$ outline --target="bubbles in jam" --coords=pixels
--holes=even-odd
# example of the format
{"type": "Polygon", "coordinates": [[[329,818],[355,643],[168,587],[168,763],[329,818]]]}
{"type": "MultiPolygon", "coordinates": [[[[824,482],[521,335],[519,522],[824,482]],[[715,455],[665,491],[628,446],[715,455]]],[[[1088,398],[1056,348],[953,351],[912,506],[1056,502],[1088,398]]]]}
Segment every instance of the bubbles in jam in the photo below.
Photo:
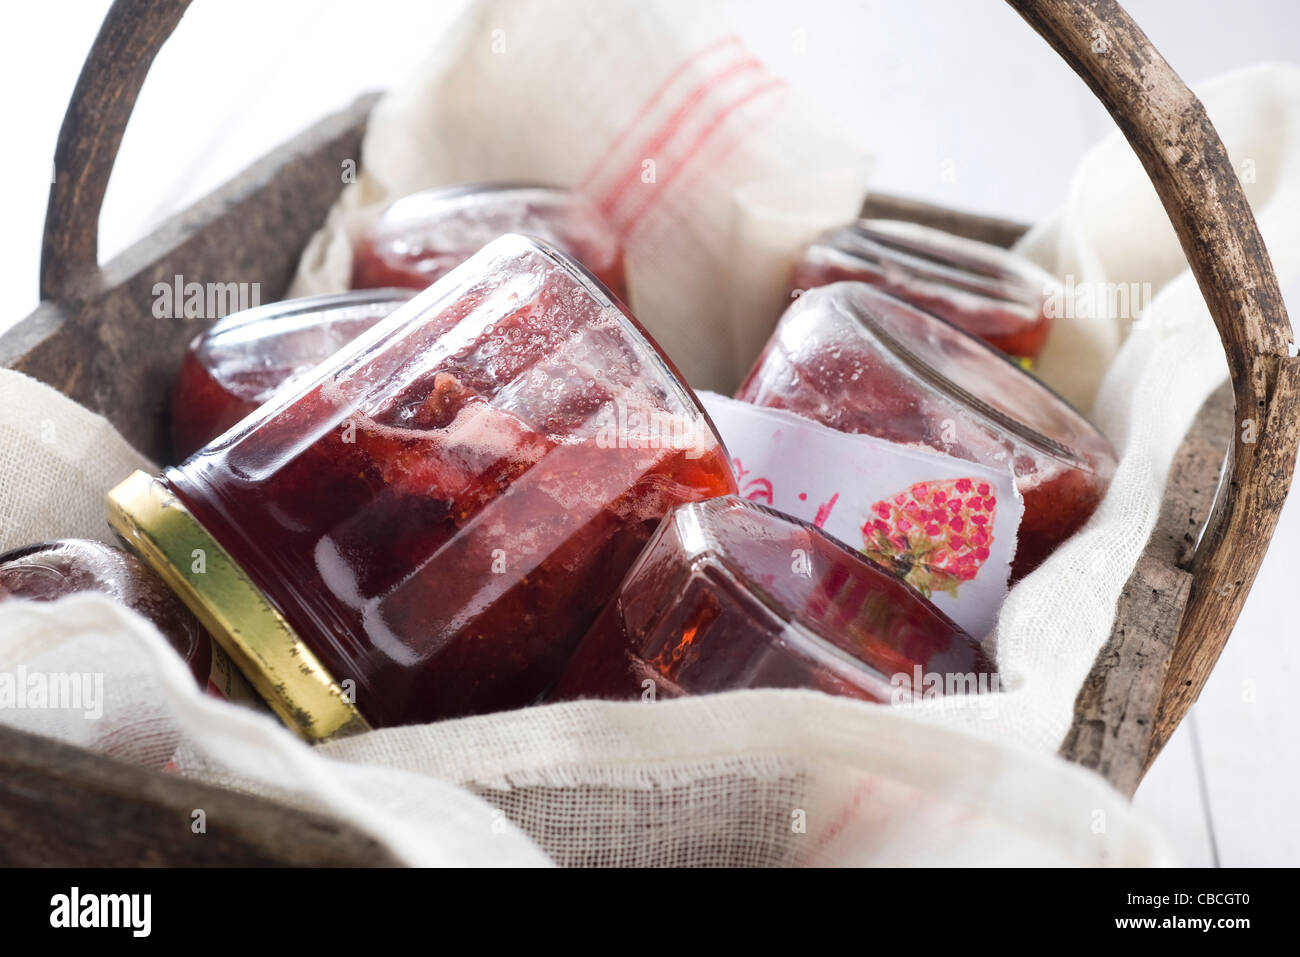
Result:
{"type": "Polygon", "coordinates": [[[1013,581],[1029,573],[1088,519],[1105,493],[1117,462],[1111,445],[1087,420],[1054,392],[991,348],[948,323],[863,283],[846,282],[809,290],[788,309],[736,397],[764,407],[782,408],[844,432],[869,434],[897,442],[924,446],[964,459],[1010,470],[1025,501],[1012,573],[1013,581]]]}
{"type": "Polygon", "coordinates": [[[697,694],[744,688],[807,688],[876,702],[910,700],[916,671],[939,677],[939,686],[968,688],[991,687],[994,666],[976,641],[916,592],[888,572],[806,524],[735,496],[678,506],[664,520],[618,591],[582,642],[550,696],[551,701],[578,698],[639,699],[697,694]]]}

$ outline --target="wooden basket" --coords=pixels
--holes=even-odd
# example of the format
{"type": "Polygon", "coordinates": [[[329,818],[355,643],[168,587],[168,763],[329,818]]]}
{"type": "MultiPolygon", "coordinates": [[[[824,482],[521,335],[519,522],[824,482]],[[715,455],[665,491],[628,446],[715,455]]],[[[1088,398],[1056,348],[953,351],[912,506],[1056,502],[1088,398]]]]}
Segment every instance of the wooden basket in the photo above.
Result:
{"type": "MultiPolygon", "coordinates": [[[[1300,433],[1300,361],[1289,355],[1291,329],[1267,252],[1226,152],[1200,103],[1114,0],[1007,0],[1081,76],[1107,108],[1142,161],[1168,213],[1220,333],[1232,378],[1203,408],[1172,465],[1159,522],[1119,601],[1114,628],[1077,700],[1074,725],[1061,750],[1064,757],[1096,770],[1129,795],[1197,696],[1224,646],[1262,561],[1291,481],[1300,433]],[[1092,52],[1097,37],[1107,40],[1105,56],[1092,52]]],[[[233,277],[260,284],[268,301],[284,295],[304,246],[341,190],[340,164],[357,156],[374,95],[323,119],[111,261],[97,262],[97,225],[107,182],[131,109],[154,56],[189,5],[189,0],[116,0],[106,17],[77,82],[59,137],[44,235],[39,308],[0,338],[0,363],[45,381],[107,418],[139,449],[157,460],[166,456],[166,399],[194,323],[156,323],[147,308],[154,283],[179,275],[233,277]]],[[[0,861],[11,864],[385,864],[392,860],[374,841],[343,824],[270,802],[113,761],[66,745],[0,727],[0,861]],[[205,808],[211,841],[185,841],[195,807],[205,808]]],[[[1018,224],[875,195],[865,203],[865,213],[907,219],[1009,247],[1025,230],[1018,224]]]]}

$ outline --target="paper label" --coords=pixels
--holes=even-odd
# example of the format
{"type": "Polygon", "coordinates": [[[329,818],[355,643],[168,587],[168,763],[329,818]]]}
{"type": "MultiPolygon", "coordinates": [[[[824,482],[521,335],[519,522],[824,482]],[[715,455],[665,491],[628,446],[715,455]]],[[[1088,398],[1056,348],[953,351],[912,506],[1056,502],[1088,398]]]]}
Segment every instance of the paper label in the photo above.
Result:
{"type": "Polygon", "coordinates": [[[923,448],[898,444],[871,436],[839,432],[786,411],[758,407],[707,391],[698,394],[730,453],[741,496],[809,522],[902,577],[978,640],[991,633],[1006,590],[1024,504],[1010,473],[923,448]]]}

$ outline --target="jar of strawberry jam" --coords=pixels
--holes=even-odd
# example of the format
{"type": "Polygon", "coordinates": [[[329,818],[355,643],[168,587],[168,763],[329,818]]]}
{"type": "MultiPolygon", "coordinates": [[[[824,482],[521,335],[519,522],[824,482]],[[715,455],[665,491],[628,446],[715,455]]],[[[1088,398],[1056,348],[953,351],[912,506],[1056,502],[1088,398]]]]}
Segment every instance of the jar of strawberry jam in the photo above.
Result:
{"type": "Polygon", "coordinates": [[[725,452],[697,399],[634,319],[573,259],[538,240],[507,234],[477,253],[182,464],[156,479],[139,472],[110,494],[111,521],[157,566],[204,620],[283,719],[309,738],[521,706],[534,701],[547,689],[662,517],[678,503],[727,494],[736,489],[725,452]]]}
{"type": "Polygon", "coordinates": [[[908,222],[882,219],[866,219],[824,233],[808,248],[794,271],[793,288],[800,291],[840,281],[864,281],[950,322],[1027,364],[1041,353],[1050,329],[1048,305],[1058,280],[1034,264],[999,247],[908,222]]]}
{"type": "Polygon", "coordinates": [[[898,578],[813,527],[755,503],[733,496],[679,506],[669,513],[569,663],[549,699],[671,697],[744,688],[807,688],[877,702],[915,700],[917,670],[930,687],[992,690],[994,667],[978,642],[898,578]]]}
{"type": "Polygon", "coordinates": [[[230,314],[191,341],[173,389],[171,419],[173,447],[177,460],[184,459],[254,411],[282,384],[304,374],[409,299],[414,292],[404,289],[387,289],[293,299],[230,314]]]}
{"type": "Polygon", "coordinates": [[[99,542],[86,540],[59,540],[23,547],[0,555],[0,601],[14,598],[48,602],[76,593],[93,591],[107,596],[149,620],[187,664],[199,684],[214,696],[241,701],[254,697],[221,648],[213,644],[205,630],[185,606],[146,565],[127,552],[99,542]]]}
{"type": "Polygon", "coordinates": [[[788,309],[736,397],[760,406],[785,409],[844,432],[870,434],[896,442],[924,446],[964,459],[1010,470],[1025,503],[1011,575],[1014,581],[1026,575],[1088,519],[1106,491],[1117,461],[1110,443],[1067,402],[993,348],[943,320],[863,283],[843,282],[807,291],[788,309]]]}
{"type": "Polygon", "coordinates": [[[577,259],[620,299],[627,300],[621,244],[617,234],[594,203],[578,192],[544,185],[499,183],[455,186],[428,190],[397,199],[355,244],[352,283],[354,289],[390,286],[423,289],[492,240],[508,232],[538,237],[577,259]]]}

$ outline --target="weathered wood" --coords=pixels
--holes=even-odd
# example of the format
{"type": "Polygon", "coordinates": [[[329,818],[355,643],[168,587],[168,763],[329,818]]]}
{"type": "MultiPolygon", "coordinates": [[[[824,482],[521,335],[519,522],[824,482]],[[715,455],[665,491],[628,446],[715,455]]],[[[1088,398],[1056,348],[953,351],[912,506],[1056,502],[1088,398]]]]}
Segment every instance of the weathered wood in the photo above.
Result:
{"type": "Polygon", "coordinates": [[[984,242],[1008,249],[1027,231],[1027,226],[1018,222],[985,215],[955,210],[923,201],[877,193],[870,193],[864,203],[861,212],[863,218],[898,219],[941,230],[963,237],[984,242]]]}
{"type": "MultiPolygon", "coordinates": [[[[219,293],[240,291],[267,303],[283,297],[307,239],[319,226],[342,187],[341,170],[344,160],[358,160],[365,122],[375,97],[367,96],[286,143],[210,195],[171,219],[93,274],[81,274],[68,301],[42,304],[31,316],[0,337],[0,365],[15,368],[48,383],[90,408],[105,415],[132,444],[159,462],[168,458],[169,392],[186,345],[195,334],[235,307],[236,295],[227,296],[228,305],[194,318],[155,318],[155,283],[174,285],[177,276],[219,293]]],[[[172,302],[173,311],[182,316],[181,303],[172,302]]]]}
{"type": "MultiPolygon", "coordinates": [[[[1293,478],[1300,435],[1300,360],[1262,355],[1256,366],[1270,366],[1275,379],[1268,395],[1257,400],[1258,414],[1238,416],[1235,420],[1229,481],[1221,487],[1214,515],[1191,564],[1194,575],[1185,624],[1174,651],[1161,700],[1148,761],[1153,762],[1201,692],[1226,643],[1265,556],[1293,478]],[[1242,464],[1242,448],[1255,450],[1249,462],[1242,464]],[[1258,441],[1253,444],[1242,438],[1252,432],[1258,441]]],[[[1237,409],[1249,408],[1238,390],[1237,409]]]]}
{"type": "Polygon", "coordinates": [[[1098,771],[1122,792],[1132,795],[1142,779],[1170,661],[1185,613],[1192,577],[1182,566],[1194,549],[1212,508],[1220,472],[1232,428],[1232,392],[1226,383],[1206,401],[1172,462],[1158,519],[1147,545],[1118,602],[1113,630],[1076,699],[1074,722],[1059,751],[1064,758],[1098,771]]]}
{"type": "Polygon", "coordinates": [[[1200,691],[1237,618],[1262,561],[1292,479],[1300,436],[1300,363],[1288,356],[1291,328],[1268,254],[1225,148],[1201,104],[1115,0],[1007,0],[1085,81],[1111,114],[1145,168],[1169,216],[1222,339],[1228,361],[1241,430],[1235,432],[1230,476],[1192,568],[1194,575],[1183,627],[1170,665],[1148,760],[1153,760],[1200,691]],[[1253,441],[1244,441],[1246,419],[1254,420],[1253,441]]]}
{"type": "Polygon", "coordinates": [[[139,92],[155,56],[188,7],[191,0],[117,0],[106,15],[75,86],[56,145],[54,167],[43,240],[40,287],[42,300],[66,301],[77,279],[93,274],[97,264],[99,214],[121,139],[139,92]]]}
{"type": "Polygon", "coordinates": [[[127,865],[246,866],[269,865],[341,866],[391,866],[397,863],[379,843],[341,822],[265,800],[116,761],[54,741],[0,726],[0,851],[0,866],[90,866],[127,865]],[[205,833],[194,833],[195,811],[201,810],[205,833]]]}
{"type": "Polygon", "coordinates": [[[1147,549],[1147,554],[1167,564],[1189,569],[1214,505],[1233,431],[1234,400],[1230,384],[1226,382],[1207,399],[1180,446],[1171,465],[1157,524],[1147,549]]]}
{"type": "Polygon", "coordinates": [[[1115,628],[1076,698],[1074,723],[1061,748],[1062,757],[1097,771],[1125,794],[1131,795],[1140,783],[1149,746],[1153,722],[1190,587],[1191,573],[1143,554],[1124,588],[1117,606],[1115,628]]]}

